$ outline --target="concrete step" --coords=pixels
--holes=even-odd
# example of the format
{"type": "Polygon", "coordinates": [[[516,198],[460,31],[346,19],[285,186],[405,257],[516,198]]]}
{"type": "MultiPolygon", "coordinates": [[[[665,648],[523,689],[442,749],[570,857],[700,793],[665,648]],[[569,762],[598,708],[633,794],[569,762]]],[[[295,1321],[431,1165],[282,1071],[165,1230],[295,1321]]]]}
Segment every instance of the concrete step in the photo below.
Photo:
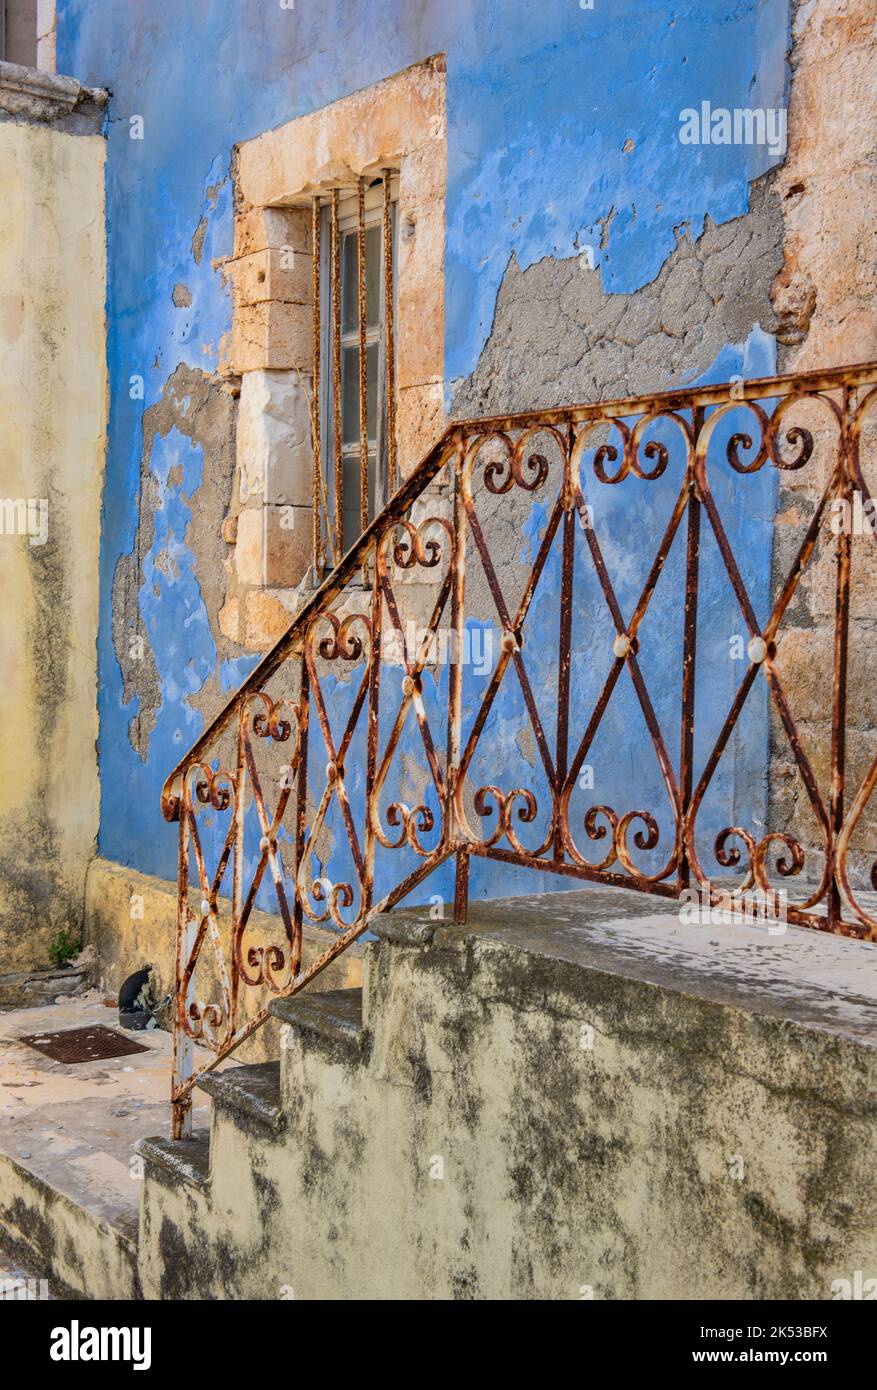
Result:
{"type": "Polygon", "coordinates": [[[214,1100],[214,1117],[220,1109],[246,1124],[255,1123],[272,1132],[279,1132],[285,1123],[280,1101],[280,1063],[277,1061],[246,1065],[208,1073],[198,1082],[198,1087],[214,1100]]]}
{"type": "MultiPolygon", "coordinates": [[[[284,1118],[280,1103],[280,1062],[268,1062],[248,1065],[207,1073],[196,1086],[213,1099],[213,1128],[224,1119],[239,1128],[264,1135],[277,1134],[284,1128],[284,1118]]],[[[208,1187],[211,1173],[212,1137],[210,1130],[194,1132],[190,1138],[178,1141],[162,1138],[146,1138],[138,1143],[137,1150],[147,1166],[148,1175],[170,1183],[186,1185],[200,1190],[208,1187]]]]}
{"type": "Polygon", "coordinates": [[[210,1136],[208,1131],[202,1131],[185,1140],[174,1140],[159,1138],[147,1138],[138,1142],[137,1149],[152,1174],[171,1179],[174,1183],[179,1182],[187,1183],[199,1189],[205,1187],[209,1179],[210,1165],[210,1136]]]}
{"type": "Polygon", "coordinates": [[[363,988],[350,988],[332,991],[312,992],[305,990],[299,995],[272,1001],[269,1005],[269,1013],[283,1024],[292,1028],[308,1045],[328,1055],[335,1055],[346,1060],[361,1050],[364,1038],[363,1021],[363,988]]]}
{"type": "MultiPolygon", "coordinates": [[[[58,1062],[24,1043],[28,1035],[106,1024],[117,1032],[117,1009],[104,1007],[100,995],[92,994],[49,1006],[0,1013],[0,1243],[19,1256],[23,1264],[73,1296],[97,1299],[131,1299],[139,1296],[138,1243],[143,1166],[137,1159],[137,1144],[145,1135],[167,1133],[170,1120],[168,1095],[172,1045],[170,1035],[157,1031],[130,1035],[146,1049],[136,1054],[76,1063],[58,1062]]],[[[199,1094],[195,1122],[202,1129],[209,1123],[210,1102],[199,1094]]]]}
{"type": "Polygon", "coordinates": [[[101,1218],[95,1210],[71,1197],[19,1162],[0,1153],[0,1222],[5,1246],[39,1272],[39,1277],[51,1280],[73,1298],[129,1300],[139,1297],[137,1225],[101,1218]]]}
{"type": "MultiPolygon", "coordinates": [[[[229,1124],[251,1136],[254,1141],[281,1135],[287,1124],[281,1096],[281,1062],[277,1061],[244,1065],[206,1073],[196,1084],[213,1101],[213,1128],[181,1141],[158,1138],[143,1139],[136,1148],[148,1167],[148,1178],[154,1177],[166,1183],[210,1190],[211,1159],[219,1125],[229,1124]]],[[[277,1001],[270,1010],[280,1021],[291,1024],[302,1034],[316,1041],[321,1047],[355,1049],[359,1046],[362,1012],[362,989],[352,989],[303,995],[295,999],[277,1001]]]]}
{"type": "MultiPolygon", "coordinates": [[[[209,1187],[212,1149],[218,1124],[229,1123],[257,1138],[279,1136],[287,1125],[281,1090],[281,1061],[273,1061],[233,1067],[206,1073],[196,1086],[213,1101],[213,1132],[203,1131],[182,1142],[159,1138],[145,1138],[136,1147],[149,1168],[149,1176],[201,1189],[209,1187]]],[[[268,1011],[281,1022],[294,1027],[297,1033],[325,1053],[340,1050],[346,1059],[359,1051],[362,1037],[362,988],[306,993],[294,998],[275,1000],[268,1011]]]]}

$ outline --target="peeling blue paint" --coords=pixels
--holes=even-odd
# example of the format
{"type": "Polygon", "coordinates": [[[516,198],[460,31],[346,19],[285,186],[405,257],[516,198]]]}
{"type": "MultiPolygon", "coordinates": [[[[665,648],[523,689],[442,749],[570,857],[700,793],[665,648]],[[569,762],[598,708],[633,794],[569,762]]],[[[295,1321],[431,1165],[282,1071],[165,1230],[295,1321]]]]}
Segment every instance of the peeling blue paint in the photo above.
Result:
{"type": "MultiPolygon", "coordinates": [[[[143,416],[179,362],[211,373],[230,322],[229,296],[213,263],[232,251],[231,164],[233,145],[376,81],[436,52],[447,54],[448,140],[446,367],[448,381],[470,373],[489,334],[498,287],[513,254],[522,267],[592,245],[606,291],[630,293],[653,279],[675,244],[674,228],[686,223],[695,238],[708,216],[718,223],[747,210],[749,183],[776,159],[750,147],[680,147],[678,113],[708,97],[714,105],[779,107],[785,104],[789,0],[596,0],[592,11],[571,0],[520,0],[472,5],[470,0],[375,0],[357,7],[344,0],[307,0],[288,11],[266,0],[151,0],[149,7],[121,7],[116,0],[58,0],[58,70],[112,90],[107,169],[108,335],[111,411],[101,559],[100,688],[103,855],[169,878],[175,873],[175,831],[159,819],[158,796],[163,777],[202,726],[191,699],[218,664],[186,531],[197,469],[210,467],[180,437],[157,440],[151,464],[164,489],[141,593],[141,609],[159,669],[163,700],[145,765],[129,745],[122,679],[111,638],[112,581],[118,559],[135,544],[143,416]],[[172,454],[184,463],[184,481],[176,488],[167,479],[172,454]],[[171,298],[175,283],[186,285],[193,303],[176,309],[171,298]],[[194,260],[192,238],[203,217],[206,229],[200,263],[194,260]],[[145,379],[144,400],[128,389],[133,374],[145,379]],[[143,117],[144,139],[130,139],[134,115],[143,117]],[[161,554],[174,566],[170,578],[155,564],[161,554]]],[[[769,574],[771,483],[752,480],[734,522],[752,589],[764,598],[769,574]]],[[[745,345],[728,345],[709,374],[716,379],[771,370],[774,345],[756,330],[745,345]]],[[[494,714],[496,739],[513,748],[521,717],[520,700],[508,682],[494,714]]],[[[620,562],[633,487],[606,507],[606,539],[620,562]]],[[[705,609],[726,633],[735,605],[716,577],[705,582],[705,609]]],[[[721,710],[729,677],[714,652],[715,691],[705,694],[711,718],[721,710]]],[[[256,660],[248,656],[221,664],[221,688],[231,691],[256,660]]],[[[633,762],[647,746],[639,733],[616,770],[619,785],[629,781],[633,762]]],[[[736,753],[741,790],[760,763],[757,738],[746,759],[736,753]]],[[[547,624],[558,576],[548,570],[539,593],[547,624]]],[[[476,891],[497,891],[495,869],[476,867],[476,891]]],[[[531,554],[545,515],[534,511],[524,548],[531,554]]],[[[502,892],[534,884],[503,871],[502,892]]],[[[430,695],[438,712],[447,692],[444,672],[430,695]]],[[[656,514],[666,502],[668,482],[648,496],[656,514]]],[[[576,676],[588,698],[588,644],[576,676]]],[[[640,574],[631,572],[622,587],[628,605],[640,574]]],[[[551,693],[543,670],[534,676],[547,702],[551,693]]],[[[673,694],[665,683],[657,704],[669,710],[673,694]]],[[[593,594],[578,595],[584,624],[593,594]]]]}

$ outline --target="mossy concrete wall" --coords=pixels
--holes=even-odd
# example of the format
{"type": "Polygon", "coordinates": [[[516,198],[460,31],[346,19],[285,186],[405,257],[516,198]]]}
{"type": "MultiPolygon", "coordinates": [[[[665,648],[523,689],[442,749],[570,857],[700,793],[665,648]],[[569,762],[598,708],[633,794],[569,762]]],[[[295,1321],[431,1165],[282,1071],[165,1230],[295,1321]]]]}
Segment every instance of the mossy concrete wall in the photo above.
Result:
{"type": "MultiPolygon", "coordinates": [[[[98,609],[98,562],[107,401],[105,335],[104,140],[100,134],[72,133],[54,120],[53,95],[40,99],[42,119],[11,118],[4,103],[4,80],[0,82],[0,523],[0,912],[0,975],[49,963],[49,947],[62,928],[80,929],[87,864],[94,852],[99,813],[96,645],[98,609]]],[[[73,119],[74,96],[62,91],[64,118],[73,119]]]]}
{"type": "Polygon", "coordinates": [[[282,1129],[272,1133],[242,1113],[215,1107],[208,1183],[199,1187],[158,1168],[147,1170],[141,1213],[140,1270],[146,1297],[345,1299],[709,1299],[832,1299],[842,1281],[877,1274],[877,1200],[872,1175],[877,1125],[877,1040],[871,946],[792,929],[781,935],[729,924],[694,926],[632,894],[596,891],[486,904],[462,930],[407,912],[381,918],[381,939],[367,949],[362,1032],[357,1040],[317,1033],[289,1017],[281,1065],[282,1129]]]}

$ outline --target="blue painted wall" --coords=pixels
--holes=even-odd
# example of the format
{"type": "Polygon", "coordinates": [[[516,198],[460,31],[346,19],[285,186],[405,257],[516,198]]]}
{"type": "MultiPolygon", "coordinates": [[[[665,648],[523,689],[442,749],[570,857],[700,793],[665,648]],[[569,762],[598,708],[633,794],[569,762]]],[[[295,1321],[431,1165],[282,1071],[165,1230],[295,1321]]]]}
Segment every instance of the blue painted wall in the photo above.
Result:
{"type": "MultiPolygon", "coordinates": [[[[112,583],[117,561],[135,542],[143,411],[160,398],[165,381],[180,361],[210,372],[216,367],[218,341],[230,324],[230,302],[210,261],[232,250],[231,146],[441,51],[447,55],[448,157],[446,362],[449,380],[471,372],[490,329],[497,289],[513,253],[524,268],[545,255],[570,256],[584,243],[599,244],[598,220],[615,208],[609,242],[598,258],[606,291],[630,292],[653,279],[674,245],[674,227],[687,222],[697,237],[707,214],[718,223],[746,211],[750,181],[776,160],[763,150],[742,146],[680,148],[679,111],[707,99],[722,106],[785,106],[788,0],[595,0],[591,10],[572,0],[366,0],[296,0],[292,10],[261,0],[58,0],[58,70],[112,91],[107,167],[108,327],[111,415],[101,561],[102,602],[99,644],[102,796],[101,854],[167,878],[175,874],[175,829],[161,821],[158,800],[162,779],[202,726],[190,698],[215,668],[216,656],[197,574],[185,545],[188,502],[208,462],[182,437],[158,440],[152,464],[162,490],[154,550],[171,547],[179,563],[173,580],[147,563],[140,606],[162,682],[162,703],[145,765],[128,743],[127,726],[135,709],[126,703],[111,634],[112,583]],[[208,228],[200,266],[193,260],[192,234],[203,215],[208,228]],[[192,307],[176,310],[170,296],[177,280],[190,287],[192,307]],[[145,400],[130,399],[131,375],[145,377],[145,400]],[[130,139],[130,117],[143,117],[144,140],[130,139]],[[183,484],[170,483],[171,461],[183,464],[183,484]]],[[[767,482],[751,486],[744,561],[756,594],[767,595],[772,495],[767,482]]],[[[756,333],[747,344],[730,344],[711,376],[772,370],[773,343],[756,333]]],[[[722,634],[741,625],[719,577],[705,585],[722,634]]],[[[497,715],[510,739],[520,715],[512,685],[497,715]]],[[[221,673],[233,689],[251,663],[246,657],[221,673]]],[[[763,763],[763,717],[748,774],[763,763]]],[[[715,704],[718,712],[729,679],[727,660],[715,704]]],[[[630,742],[630,766],[637,765],[639,742],[630,742]]],[[[557,580],[545,575],[546,604],[557,580]]],[[[497,888],[486,876],[479,891],[497,888]]]]}

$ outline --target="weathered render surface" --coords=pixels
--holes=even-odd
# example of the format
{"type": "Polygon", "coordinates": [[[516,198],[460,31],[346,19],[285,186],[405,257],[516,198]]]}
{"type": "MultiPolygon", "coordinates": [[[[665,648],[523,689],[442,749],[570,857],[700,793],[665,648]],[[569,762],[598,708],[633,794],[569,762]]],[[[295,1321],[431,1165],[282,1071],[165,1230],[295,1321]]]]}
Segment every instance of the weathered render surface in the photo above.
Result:
{"type": "MultiPolygon", "coordinates": [[[[751,186],[749,211],[717,227],[708,219],[700,236],[694,240],[689,226],[678,228],[676,245],[654,280],[631,293],[605,294],[599,271],[582,255],[560,260],[548,257],[523,270],[513,259],[499,292],[492,332],[476,369],[454,395],[453,416],[463,418],[553,405],[561,401],[615,399],[654,393],[704,376],[725,353],[726,375],[746,365],[745,345],[751,334],[774,335],[778,322],[769,295],[783,263],[781,206],[774,175],[766,175],[751,186]]],[[[603,235],[609,241],[611,219],[603,235]]]]}
{"type": "Polygon", "coordinates": [[[98,831],[97,696],[98,551],[107,403],[105,352],[104,139],[99,135],[100,97],[74,83],[4,64],[0,66],[0,588],[3,603],[0,686],[0,975],[49,964],[49,946],[60,930],[81,928],[85,875],[98,831]]]}
{"type": "Polygon", "coordinates": [[[832,1298],[832,1283],[877,1263],[877,1206],[871,1174],[877,1127],[876,982],[868,945],[791,930],[783,936],[731,925],[690,926],[632,894],[593,891],[490,905],[461,930],[413,913],[389,914],[368,954],[361,1018],[358,991],[279,1003],[274,1012],[286,1025],[280,1073],[256,1067],[225,1073],[215,1101],[209,1167],[204,1141],[176,1147],[148,1145],[139,1244],[145,1296],[245,1298],[832,1298]]]}

